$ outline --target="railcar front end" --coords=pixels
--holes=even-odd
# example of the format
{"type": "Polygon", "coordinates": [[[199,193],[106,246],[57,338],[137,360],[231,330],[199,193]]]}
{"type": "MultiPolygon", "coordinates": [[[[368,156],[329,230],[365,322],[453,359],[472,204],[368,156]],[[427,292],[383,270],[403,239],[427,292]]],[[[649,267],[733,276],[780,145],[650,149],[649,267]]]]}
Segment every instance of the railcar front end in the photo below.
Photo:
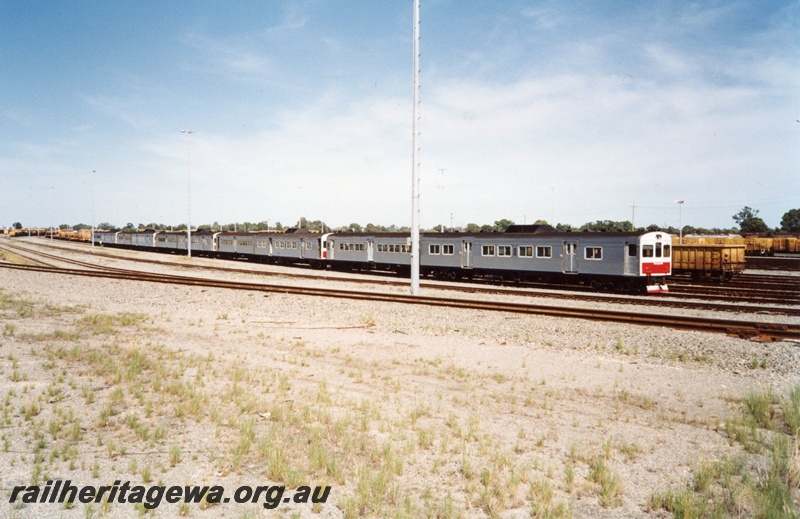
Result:
{"type": "Polygon", "coordinates": [[[647,293],[669,292],[665,279],[672,274],[672,255],[671,247],[672,239],[671,235],[660,232],[651,232],[641,235],[638,245],[639,259],[639,276],[645,277],[647,293]]]}

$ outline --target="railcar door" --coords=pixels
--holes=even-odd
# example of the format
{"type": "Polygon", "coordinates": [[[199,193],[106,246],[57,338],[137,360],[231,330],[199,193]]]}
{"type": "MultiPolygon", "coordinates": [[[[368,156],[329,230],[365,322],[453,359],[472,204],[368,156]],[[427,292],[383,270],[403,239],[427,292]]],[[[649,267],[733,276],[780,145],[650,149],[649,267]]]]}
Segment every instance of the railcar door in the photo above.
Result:
{"type": "Polygon", "coordinates": [[[564,257],[563,271],[566,273],[578,273],[577,243],[573,242],[564,242],[563,259],[564,257]]]}
{"type": "Polygon", "coordinates": [[[639,275],[639,254],[638,250],[639,248],[638,243],[633,243],[625,242],[624,263],[624,275],[639,275]]]}
{"type": "Polygon", "coordinates": [[[473,268],[472,248],[473,246],[472,242],[466,240],[462,240],[461,260],[461,264],[462,268],[473,268]]]}
{"type": "Polygon", "coordinates": [[[367,262],[373,263],[374,259],[374,239],[370,238],[368,238],[366,243],[367,253],[367,262]]]}

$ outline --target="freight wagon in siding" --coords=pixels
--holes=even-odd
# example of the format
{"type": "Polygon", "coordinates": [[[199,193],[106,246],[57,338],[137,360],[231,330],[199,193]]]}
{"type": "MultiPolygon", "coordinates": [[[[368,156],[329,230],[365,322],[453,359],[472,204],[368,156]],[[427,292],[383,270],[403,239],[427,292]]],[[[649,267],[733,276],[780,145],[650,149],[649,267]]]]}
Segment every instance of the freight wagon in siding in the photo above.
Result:
{"type": "Polygon", "coordinates": [[[800,253],[800,239],[797,235],[783,234],[778,234],[773,236],[772,247],[772,254],[796,254],[800,253]]]}
{"type": "Polygon", "coordinates": [[[745,238],[737,234],[685,234],[681,237],[672,235],[673,245],[745,245],[745,238]]]}
{"type": "Polygon", "coordinates": [[[779,234],[773,235],[756,234],[744,236],[746,247],[746,255],[771,256],[775,254],[795,254],[800,253],[800,236],[789,234],[779,234]]]}
{"type": "Polygon", "coordinates": [[[693,244],[673,245],[672,269],[674,274],[689,274],[694,281],[705,280],[711,280],[722,281],[729,280],[734,276],[740,274],[745,268],[745,251],[746,245],[742,244],[693,244]]]}

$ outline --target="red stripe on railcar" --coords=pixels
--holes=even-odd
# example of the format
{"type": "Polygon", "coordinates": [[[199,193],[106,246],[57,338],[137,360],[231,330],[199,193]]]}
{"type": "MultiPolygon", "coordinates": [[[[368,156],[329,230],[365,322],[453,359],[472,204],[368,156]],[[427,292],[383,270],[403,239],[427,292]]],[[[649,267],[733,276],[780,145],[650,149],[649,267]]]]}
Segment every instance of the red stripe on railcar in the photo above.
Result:
{"type": "Polygon", "coordinates": [[[670,273],[670,262],[643,262],[642,265],[642,273],[647,275],[660,274],[664,274],[666,275],[670,273]]]}

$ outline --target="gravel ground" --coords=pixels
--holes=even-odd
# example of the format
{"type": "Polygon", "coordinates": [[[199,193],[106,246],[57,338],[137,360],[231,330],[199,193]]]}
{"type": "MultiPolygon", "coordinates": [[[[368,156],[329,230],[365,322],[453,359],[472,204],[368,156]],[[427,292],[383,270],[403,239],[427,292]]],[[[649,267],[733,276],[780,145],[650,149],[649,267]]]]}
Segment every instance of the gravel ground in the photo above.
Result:
{"type": "MultiPolygon", "coordinates": [[[[648,510],[649,496],[684,484],[700,463],[742,453],[742,447],[723,434],[725,420],[737,415],[741,396],[770,388],[779,395],[800,382],[800,348],[791,342],[761,343],[725,336],[568,319],[188,287],[18,272],[0,269],[0,286],[6,302],[0,315],[0,396],[6,396],[2,488],[59,478],[96,485],[118,479],[151,484],[219,484],[231,489],[241,484],[275,484],[274,445],[261,451],[256,446],[292,426],[296,437],[308,434],[308,424],[347,423],[356,449],[329,429],[331,458],[327,474],[305,467],[295,485],[325,482],[333,487],[329,501],[319,509],[288,503],[271,512],[258,505],[225,504],[213,507],[162,505],[155,514],[213,517],[385,515],[418,516],[437,508],[441,515],[528,517],[543,480],[550,489],[553,507],[562,503],[573,517],[666,517],[666,512],[648,510]],[[110,377],[96,357],[62,353],[77,350],[141,353],[157,357],[181,381],[202,380],[207,409],[187,416],[168,408],[172,393],[138,388],[127,376],[110,377]],[[598,483],[590,475],[591,459],[604,459],[620,482],[619,496],[612,504],[602,502],[598,483]],[[392,472],[389,486],[366,492],[366,481],[389,460],[403,467],[392,472]],[[119,317],[111,330],[88,331],[79,324],[96,316],[136,316],[130,327],[119,317]],[[79,419],[81,434],[69,443],[52,423],[72,412],[79,419]],[[240,379],[253,398],[225,415],[240,379]],[[332,415],[285,425],[297,409],[332,415]],[[133,434],[137,420],[150,426],[148,440],[133,434]],[[241,448],[246,424],[253,428],[252,442],[241,448]],[[173,447],[183,453],[179,463],[168,462],[173,447]],[[495,482],[504,495],[485,496],[495,482]],[[34,400],[41,403],[36,415],[26,411],[34,400]],[[111,406],[118,412],[109,419],[102,412],[111,406]],[[344,467],[331,471],[338,458],[344,467]],[[65,444],[76,452],[67,456],[65,444]]],[[[0,501],[0,514],[19,517],[131,516],[131,505],[98,506],[12,505],[0,501]]],[[[284,444],[291,464],[305,457],[288,438],[284,444]]],[[[257,278],[268,283],[299,283],[286,278],[257,278]]],[[[153,271],[176,272],[170,267],[152,266],[153,271]]],[[[256,270],[281,271],[274,267],[252,266],[256,270]]],[[[221,264],[204,258],[191,263],[221,264]]],[[[403,292],[406,288],[374,288],[403,292]]]]}

